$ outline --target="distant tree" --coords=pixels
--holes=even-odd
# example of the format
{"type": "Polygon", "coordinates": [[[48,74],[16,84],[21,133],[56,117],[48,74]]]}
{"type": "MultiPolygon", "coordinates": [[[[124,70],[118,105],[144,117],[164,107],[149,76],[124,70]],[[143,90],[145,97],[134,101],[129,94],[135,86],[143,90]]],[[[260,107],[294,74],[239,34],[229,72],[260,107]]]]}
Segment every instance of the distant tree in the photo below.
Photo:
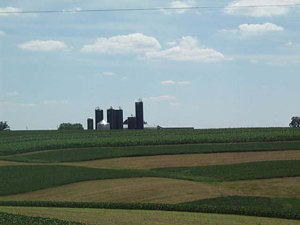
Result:
{"type": "Polygon", "coordinates": [[[291,123],[288,125],[291,127],[300,127],[300,117],[292,117],[291,119],[291,123]]]}
{"type": "Polygon", "coordinates": [[[9,130],[10,130],[10,128],[8,124],[7,125],[7,121],[4,122],[0,121],[0,131],[9,130]]]}
{"type": "Polygon", "coordinates": [[[73,124],[69,123],[63,123],[59,125],[58,130],[84,130],[83,126],[81,125],[83,124],[77,123],[73,124]]]}

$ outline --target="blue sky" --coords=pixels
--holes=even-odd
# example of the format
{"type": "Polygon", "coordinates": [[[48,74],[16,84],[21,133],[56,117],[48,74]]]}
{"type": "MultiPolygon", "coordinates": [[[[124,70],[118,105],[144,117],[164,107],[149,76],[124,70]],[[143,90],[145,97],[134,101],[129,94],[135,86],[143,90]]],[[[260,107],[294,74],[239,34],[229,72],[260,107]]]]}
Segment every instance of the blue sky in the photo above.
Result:
{"type": "Polygon", "coordinates": [[[298,103],[300,76],[300,7],[239,8],[235,6],[255,5],[300,4],[300,0],[237,0],[215,1],[144,1],[128,0],[102,1],[48,0],[42,1],[1,0],[0,5],[0,12],[13,11],[17,14],[0,14],[0,121],[7,121],[12,129],[54,129],[62,122],[81,123],[86,127],[86,118],[94,116],[94,107],[99,106],[105,110],[111,106],[124,108],[124,118],[134,113],[134,102],[141,97],[144,101],[145,119],[150,124],[192,126],[199,128],[240,127],[260,127],[287,126],[292,116],[299,116],[300,107],[298,103]],[[32,10],[69,10],[162,7],[188,7],[190,6],[224,6],[224,9],[170,10],[126,12],[34,14],[19,14],[16,12],[32,10]]]}

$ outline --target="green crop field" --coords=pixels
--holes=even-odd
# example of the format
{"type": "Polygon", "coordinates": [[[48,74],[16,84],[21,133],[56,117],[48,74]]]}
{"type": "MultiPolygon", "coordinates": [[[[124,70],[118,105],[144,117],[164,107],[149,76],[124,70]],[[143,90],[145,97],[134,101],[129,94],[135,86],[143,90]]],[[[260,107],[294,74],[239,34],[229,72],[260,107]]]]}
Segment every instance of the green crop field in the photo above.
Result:
{"type": "Polygon", "coordinates": [[[6,160],[26,162],[76,162],[100,159],[104,159],[126,157],[146,156],[163,155],[188,154],[203,153],[211,153],[234,152],[264,151],[296,150],[300,150],[300,142],[295,141],[293,142],[281,142],[259,143],[249,143],[227,144],[204,144],[182,145],[151,146],[116,147],[80,148],[40,152],[29,154],[25,154],[2,157],[2,159],[6,160]]]}
{"type": "Polygon", "coordinates": [[[300,129],[286,128],[242,128],[236,129],[171,130],[75,131],[22,131],[0,132],[0,176],[2,180],[0,187],[0,221],[17,221],[11,224],[77,224],[69,221],[83,222],[89,224],[98,224],[90,220],[83,220],[86,211],[93,218],[98,218],[88,210],[107,210],[106,213],[121,221],[103,219],[104,224],[125,224],[121,219],[132,218],[128,224],[142,224],[148,213],[161,213],[159,217],[152,216],[149,224],[154,224],[158,221],[164,221],[156,224],[178,224],[176,221],[191,221],[191,224],[199,224],[197,217],[203,213],[234,214],[230,220],[218,220],[216,216],[212,216],[203,224],[226,225],[237,224],[266,225],[281,224],[282,220],[273,219],[269,222],[258,217],[274,217],[294,220],[284,220],[285,224],[299,224],[300,216],[300,186],[299,182],[300,174],[300,129]],[[255,216],[255,219],[240,220],[237,215],[255,216]],[[165,211],[177,211],[180,215],[175,221],[170,213],[165,211]],[[136,216],[132,213],[137,210],[143,210],[136,216]],[[63,210],[69,216],[62,218],[63,210]],[[110,195],[115,195],[114,198],[106,198],[110,195]],[[118,163],[123,165],[117,167],[118,163]]]}
{"type": "Polygon", "coordinates": [[[3,225],[15,225],[19,224],[26,225],[42,225],[40,224],[47,225],[84,225],[83,223],[73,222],[60,220],[58,219],[45,218],[28,216],[19,215],[8,213],[6,213],[0,212],[0,224],[3,225]]]}
{"type": "Polygon", "coordinates": [[[183,167],[167,168],[163,168],[153,169],[156,171],[163,172],[167,172],[178,176],[182,175],[193,180],[197,180],[197,177],[207,177],[216,178],[225,181],[245,180],[260,179],[274,178],[283,177],[293,177],[300,176],[300,161],[272,161],[268,162],[258,162],[237,164],[227,165],[207,166],[201,167],[183,167]]]}
{"type": "Polygon", "coordinates": [[[133,130],[115,131],[56,131],[22,131],[0,132],[0,155],[9,155],[27,152],[51,149],[79,148],[86,147],[130,146],[145,145],[159,145],[182,144],[209,143],[224,143],[247,142],[260,142],[283,141],[289,141],[300,140],[300,130],[291,128],[240,128],[238,129],[213,129],[191,130],[147,130],[137,131],[133,130]]]}

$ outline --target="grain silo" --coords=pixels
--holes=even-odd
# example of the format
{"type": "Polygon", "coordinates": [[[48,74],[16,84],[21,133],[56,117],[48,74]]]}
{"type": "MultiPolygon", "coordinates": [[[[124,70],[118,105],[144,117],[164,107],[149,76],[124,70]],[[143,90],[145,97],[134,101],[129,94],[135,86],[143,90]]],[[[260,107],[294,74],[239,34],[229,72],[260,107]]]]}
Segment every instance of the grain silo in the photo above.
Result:
{"type": "Polygon", "coordinates": [[[95,129],[97,129],[97,127],[98,123],[99,123],[104,119],[103,114],[103,110],[101,110],[98,106],[95,110],[95,129]]]}
{"type": "Polygon", "coordinates": [[[103,120],[101,121],[97,124],[97,130],[110,130],[110,123],[106,122],[108,121],[103,120]]]}
{"type": "Polygon", "coordinates": [[[116,118],[116,129],[123,129],[123,111],[120,106],[119,109],[115,110],[116,118]]]}
{"type": "Polygon", "coordinates": [[[107,111],[107,121],[110,125],[110,129],[116,129],[116,112],[111,106],[107,111]]]}
{"type": "Polygon", "coordinates": [[[89,130],[93,130],[93,120],[91,117],[87,119],[87,129],[89,130]]]}
{"type": "Polygon", "coordinates": [[[136,129],[144,129],[144,122],[143,107],[143,103],[141,99],[139,101],[135,103],[136,119],[136,129]]]}
{"type": "Polygon", "coordinates": [[[136,117],[128,117],[127,121],[128,123],[128,129],[136,129],[137,123],[136,117]]]}

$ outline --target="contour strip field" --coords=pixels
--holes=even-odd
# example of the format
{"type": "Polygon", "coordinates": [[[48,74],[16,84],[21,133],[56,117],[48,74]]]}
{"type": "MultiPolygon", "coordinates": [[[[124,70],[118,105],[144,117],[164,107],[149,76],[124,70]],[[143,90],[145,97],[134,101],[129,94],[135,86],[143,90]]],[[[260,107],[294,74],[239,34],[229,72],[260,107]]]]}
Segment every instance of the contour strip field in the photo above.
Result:
{"type": "Polygon", "coordinates": [[[284,178],[246,181],[225,182],[219,183],[203,183],[173,179],[163,178],[139,178],[121,179],[103,180],[80,182],[26,193],[0,197],[1,201],[51,201],[90,202],[126,202],[131,203],[135,202],[144,203],[164,203],[173,204],[211,198],[234,195],[245,196],[268,197],[295,198],[299,198],[300,194],[300,177],[294,178],[284,178]]]}
{"type": "Polygon", "coordinates": [[[289,151],[255,152],[223,153],[201,154],[171,155],[154,156],[140,157],[129,157],[112,159],[98,160],[79,162],[67,163],[63,163],[63,165],[70,165],[86,167],[93,168],[113,168],[120,169],[124,168],[129,169],[149,169],[153,168],[176,167],[187,167],[215,165],[220,165],[241,163],[254,162],[270,161],[285,160],[300,160],[300,151],[293,150],[289,151]]]}

